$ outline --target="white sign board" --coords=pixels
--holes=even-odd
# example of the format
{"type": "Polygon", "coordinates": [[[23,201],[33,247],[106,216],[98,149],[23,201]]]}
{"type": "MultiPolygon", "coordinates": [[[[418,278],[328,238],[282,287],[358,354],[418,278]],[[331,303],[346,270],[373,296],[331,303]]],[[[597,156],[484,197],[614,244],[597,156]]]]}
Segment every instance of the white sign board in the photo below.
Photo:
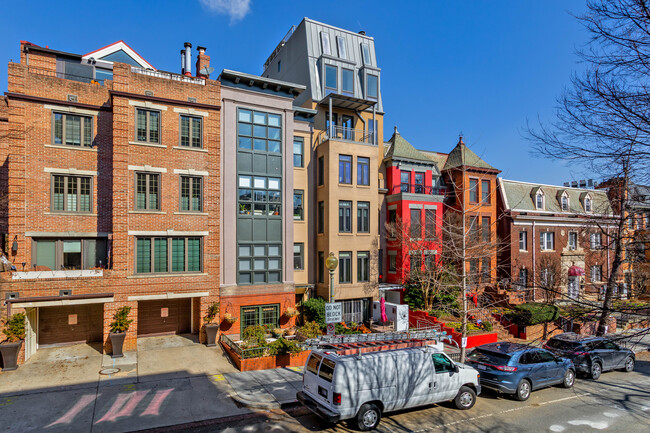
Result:
{"type": "Polygon", "coordinates": [[[335,325],[334,323],[331,323],[327,324],[327,335],[335,335],[335,325]]]}
{"type": "Polygon", "coordinates": [[[461,339],[461,347],[466,348],[467,346],[467,339],[466,337],[461,339]]]}
{"type": "Polygon", "coordinates": [[[340,323],[342,320],[342,303],[338,302],[332,303],[325,303],[325,323],[340,323]]]}

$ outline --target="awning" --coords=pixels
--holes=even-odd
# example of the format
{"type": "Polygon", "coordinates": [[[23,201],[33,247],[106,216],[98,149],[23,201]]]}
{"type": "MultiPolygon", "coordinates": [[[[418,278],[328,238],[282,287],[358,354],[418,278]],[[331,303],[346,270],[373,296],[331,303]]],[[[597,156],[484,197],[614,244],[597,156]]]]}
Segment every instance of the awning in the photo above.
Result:
{"type": "Polygon", "coordinates": [[[585,273],[584,269],[574,265],[569,268],[568,273],[569,276],[583,276],[586,274],[585,273]]]}
{"type": "Polygon", "coordinates": [[[332,106],[334,107],[352,110],[355,111],[362,111],[372,107],[377,104],[377,101],[373,101],[333,93],[329,94],[318,103],[324,107],[329,107],[329,100],[332,99],[332,106]]]}

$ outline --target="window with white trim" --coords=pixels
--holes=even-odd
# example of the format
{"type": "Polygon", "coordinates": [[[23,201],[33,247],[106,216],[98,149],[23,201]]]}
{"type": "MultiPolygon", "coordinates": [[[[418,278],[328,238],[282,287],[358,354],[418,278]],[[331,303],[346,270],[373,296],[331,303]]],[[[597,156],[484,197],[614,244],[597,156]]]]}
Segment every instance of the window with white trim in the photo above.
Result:
{"type": "Polygon", "coordinates": [[[602,233],[591,233],[590,236],[590,248],[593,250],[602,248],[602,233]]]}
{"type": "Polygon", "coordinates": [[[540,235],[540,249],[543,251],[550,251],[554,250],[554,232],[541,232],[540,235]]]}
{"type": "Polygon", "coordinates": [[[578,241],[578,233],[573,231],[569,231],[571,232],[568,232],[568,246],[569,250],[575,250],[577,249],[578,241]]]}
{"type": "Polygon", "coordinates": [[[590,268],[590,273],[591,281],[594,282],[602,281],[602,266],[598,265],[592,265],[590,268]]]}
{"type": "Polygon", "coordinates": [[[522,251],[527,251],[527,232],[525,231],[520,231],[519,234],[519,250],[522,251]]]}

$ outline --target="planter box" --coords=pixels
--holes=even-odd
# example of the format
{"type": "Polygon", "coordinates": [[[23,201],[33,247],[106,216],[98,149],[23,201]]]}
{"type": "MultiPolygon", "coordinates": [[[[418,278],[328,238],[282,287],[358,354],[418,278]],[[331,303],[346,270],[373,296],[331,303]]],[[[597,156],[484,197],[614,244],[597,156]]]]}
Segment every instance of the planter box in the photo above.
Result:
{"type": "Polygon", "coordinates": [[[267,356],[256,358],[241,359],[228,345],[222,343],[221,345],[223,349],[228,355],[240,371],[249,371],[288,367],[303,367],[311,351],[307,350],[296,354],[281,355],[273,356],[267,356]]]}

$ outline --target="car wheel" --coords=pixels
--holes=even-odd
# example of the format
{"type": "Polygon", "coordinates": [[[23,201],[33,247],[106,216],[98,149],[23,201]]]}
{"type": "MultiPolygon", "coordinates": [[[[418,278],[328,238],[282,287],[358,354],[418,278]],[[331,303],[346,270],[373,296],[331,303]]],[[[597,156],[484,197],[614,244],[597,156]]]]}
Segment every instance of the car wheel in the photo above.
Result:
{"type": "Polygon", "coordinates": [[[515,397],[516,399],[520,401],[524,401],[528,399],[530,395],[531,391],[531,384],[528,380],[524,379],[522,379],[519,383],[516,390],[515,397]]]}
{"type": "Polygon", "coordinates": [[[356,421],[358,426],[361,431],[367,431],[372,430],[376,428],[380,421],[381,415],[379,408],[375,404],[367,403],[362,405],[357,415],[356,421]]]}
{"type": "Polygon", "coordinates": [[[454,400],[456,407],[461,410],[466,410],[470,409],[474,406],[476,399],[476,394],[471,388],[466,386],[462,386],[454,400]]]}
{"type": "Polygon", "coordinates": [[[592,362],[590,370],[590,378],[593,380],[598,380],[601,375],[602,371],[602,367],[600,363],[598,362],[592,362]]]}
{"type": "Polygon", "coordinates": [[[570,388],[574,385],[575,379],[575,373],[572,369],[568,369],[564,376],[563,382],[562,384],[564,388],[570,388]]]}
{"type": "Polygon", "coordinates": [[[632,372],[634,370],[635,362],[634,358],[630,356],[629,356],[625,359],[624,366],[624,371],[630,373],[628,372],[632,372]]]}

